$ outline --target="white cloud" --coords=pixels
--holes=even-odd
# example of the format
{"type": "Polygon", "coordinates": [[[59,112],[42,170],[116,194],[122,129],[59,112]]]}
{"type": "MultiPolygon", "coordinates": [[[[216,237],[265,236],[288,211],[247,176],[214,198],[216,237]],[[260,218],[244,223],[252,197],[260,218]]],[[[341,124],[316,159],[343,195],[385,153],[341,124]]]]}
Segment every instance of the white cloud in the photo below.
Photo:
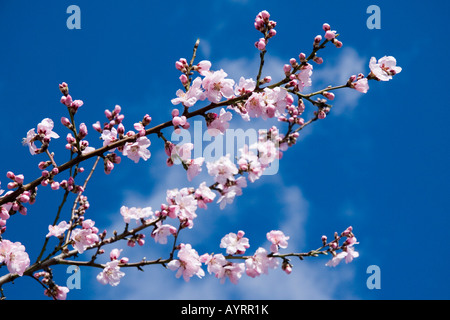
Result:
{"type": "MultiPolygon", "coordinates": [[[[279,266],[276,270],[270,270],[268,275],[263,275],[254,279],[244,275],[237,286],[227,280],[225,284],[220,284],[219,280],[208,274],[203,279],[193,278],[187,284],[184,280],[175,278],[175,272],[165,269],[160,265],[146,267],[144,272],[133,269],[125,269],[126,274],[118,288],[106,287],[98,284],[94,287],[101,291],[102,299],[164,299],[177,300],[181,299],[196,300],[209,299],[213,300],[244,299],[334,299],[341,285],[354,277],[352,266],[345,266],[339,269],[330,269],[323,266],[329,258],[323,257],[302,260],[292,259],[294,267],[291,275],[286,275],[279,266]]],[[[282,177],[276,176],[269,179],[271,181],[257,187],[262,188],[268,187],[276,189],[281,196],[272,199],[280,209],[278,228],[290,236],[288,252],[296,252],[307,249],[302,246],[306,234],[305,225],[308,215],[309,204],[303,196],[301,190],[296,186],[287,186],[283,184],[282,177]]],[[[155,259],[159,257],[165,257],[170,249],[170,244],[165,245],[155,244],[152,238],[148,237],[146,245],[141,248],[124,250],[124,256],[130,257],[130,261],[138,261],[145,255],[147,259],[155,259]]],[[[215,223],[221,213],[215,210],[211,203],[212,212],[199,214],[198,222],[192,230],[185,231],[190,234],[184,240],[196,239],[208,243],[210,234],[206,229],[209,227],[200,221],[207,218],[208,223],[215,223]],[[204,214],[216,214],[218,216],[205,218],[204,214]]],[[[152,194],[147,200],[158,200],[165,195],[165,187],[171,183],[161,183],[162,194],[152,194]]],[[[247,198],[245,193],[234,201],[239,202],[256,200],[247,198]]],[[[211,252],[221,252],[217,244],[211,243],[211,252]]],[[[234,215],[246,214],[239,209],[229,214],[234,215]]],[[[260,244],[253,244],[248,253],[255,251],[260,244]]],[[[247,196],[257,197],[257,194],[248,192],[247,196]]],[[[136,202],[136,198],[130,196],[130,202],[136,202]]],[[[267,242],[261,246],[269,247],[267,242]]],[[[178,171],[175,167],[172,171],[178,171]]]]}

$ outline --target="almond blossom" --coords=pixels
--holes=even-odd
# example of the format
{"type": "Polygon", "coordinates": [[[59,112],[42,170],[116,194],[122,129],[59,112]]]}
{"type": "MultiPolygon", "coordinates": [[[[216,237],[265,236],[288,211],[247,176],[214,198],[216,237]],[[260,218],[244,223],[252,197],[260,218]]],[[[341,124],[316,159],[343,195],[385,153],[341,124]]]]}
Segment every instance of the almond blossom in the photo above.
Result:
{"type": "MultiPolygon", "coordinates": [[[[234,284],[237,284],[238,282],[245,270],[245,264],[243,263],[231,263],[225,266],[224,267],[224,277],[225,277],[229,278],[230,282],[234,284]]],[[[221,278],[221,283],[224,283],[225,278],[221,278]]]]}
{"type": "Polygon", "coordinates": [[[37,140],[43,141],[48,143],[52,138],[59,138],[59,135],[53,131],[54,124],[52,120],[48,118],[44,118],[37,126],[37,135],[35,129],[31,129],[27,132],[27,136],[22,140],[23,146],[27,145],[32,155],[39,153],[39,147],[38,149],[34,142],[37,140]]]}
{"type": "Polygon", "coordinates": [[[350,84],[350,87],[362,93],[367,93],[368,89],[369,89],[368,80],[367,78],[359,78],[358,80],[350,84]]]}
{"type": "Polygon", "coordinates": [[[230,155],[228,153],[226,156],[222,156],[217,160],[213,162],[207,162],[208,174],[214,177],[216,182],[223,185],[229,180],[234,180],[234,175],[238,174],[238,170],[236,166],[230,159],[230,155]]]}
{"type": "Polygon", "coordinates": [[[289,236],[285,236],[283,232],[278,230],[273,230],[266,234],[267,239],[273,244],[270,247],[271,252],[277,253],[279,247],[283,248],[287,248],[288,243],[287,240],[289,240],[289,236]]]}
{"type": "Polygon", "coordinates": [[[268,252],[263,247],[258,248],[253,256],[245,260],[246,272],[247,275],[253,278],[262,274],[268,274],[268,269],[277,267],[279,263],[276,259],[272,257],[268,257],[268,252]]]}
{"type": "Polygon", "coordinates": [[[112,260],[114,261],[107,262],[105,267],[102,272],[101,272],[97,275],[97,279],[100,283],[105,285],[108,284],[112,286],[117,286],[120,282],[121,278],[125,276],[125,273],[121,271],[119,265],[120,261],[118,260],[112,260]]]}
{"type": "Polygon", "coordinates": [[[153,218],[154,214],[151,207],[137,208],[139,207],[131,207],[131,208],[124,206],[120,207],[120,212],[123,217],[125,223],[130,223],[131,219],[137,220],[136,221],[136,222],[140,221],[142,219],[153,218]]]}
{"type": "Polygon", "coordinates": [[[240,149],[240,156],[237,163],[240,171],[248,172],[248,179],[253,182],[260,178],[263,172],[263,169],[259,160],[258,156],[248,149],[250,148],[246,145],[240,149]]]}
{"type": "Polygon", "coordinates": [[[311,79],[313,67],[311,64],[307,63],[307,64],[301,67],[300,71],[297,75],[297,78],[298,82],[296,86],[301,93],[305,87],[308,87],[312,85],[312,83],[311,79]]]}
{"type": "Polygon", "coordinates": [[[167,224],[162,224],[162,222],[158,221],[156,225],[156,228],[152,231],[151,235],[154,239],[156,243],[165,244],[167,244],[167,238],[170,234],[171,235],[175,236],[177,232],[177,229],[171,225],[167,224]]]}
{"type": "Polygon", "coordinates": [[[197,217],[196,213],[197,207],[197,201],[192,191],[187,188],[183,188],[180,190],[176,189],[168,190],[167,193],[166,199],[169,205],[169,210],[173,211],[178,218],[183,222],[186,227],[193,228],[193,220],[197,217]]]}
{"type": "Polygon", "coordinates": [[[65,221],[61,221],[58,225],[49,225],[48,228],[49,231],[47,235],[46,236],[47,238],[51,236],[59,237],[60,236],[66,231],[70,228],[70,224],[65,221]]]}
{"type": "Polygon", "coordinates": [[[228,262],[225,257],[221,254],[216,254],[212,255],[208,254],[203,254],[200,258],[199,260],[206,265],[207,265],[207,270],[210,274],[214,274],[216,278],[220,279],[224,277],[225,271],[224,267],[228,262]]]}
{"type": "Polygon", "coordinates": [[[225,132],[229,127],[229,122],[232,118],[232,116],[231,112],[226,111],[223,107],[220,111],[219,115],[216,116],[211,122],[207,123],[207,128],[208,134],[212,136],[216,136],[220,134],[224,134],[225,132]]]}
{"type": "Polygon", "coordinates": [[[200,77],[196,77],[198,78],[195,78],[187,92],[184,91],[180,89],[176,91],[177,98],[175,98],[171,100],[172,104],[176,105],[181,103],[183,106],[188,107],[192,107],[199,100],[204,100],[205,96],[204,92],[201,87],[202,85],[202,80],[200,77]]]}
{"type": "Polygon", "coordinates": [[[235,85],[234,92],[236,96],[242,95],[248,93],[253,92],[253,91],[256,87],[256,82],[251,78],[247,79],[243,77],[240,77],[239,82],[239,83],[235,85]]]}
{"type": "Polygon", "coordinates": [[[44,294],[49,297],[51,297],[57,300],[66,300],[68,291],[70,290],[67,287],[55,285],[53,288],[44,290],[44,294]]]}
{"type": "Polygon", "coordinates": [[[207,73],[202,82],[202,85],[205,90],[205,94],[207,99],[211,102],[216,103],[220,102],[223,97],[228,98],[232,97],[234,93],[233,87],[234,85],[234,80],[230,79],[224,79],[229,75],[221,69],[222,70],[207,73]]]}
{"type": "MultiPolygon", "coordinates": [[[[106,146],[116,141],[117,141],[117,133],[118,135],[117,129],[113,127],[111,130],[107,129],[103,130],[101,136],[102,141],[103,139],[103,146],[106,146]]],[[[114,149],[109,150],[112,151],[114,151],[114,149]]]]}
{"type": "Polygon", "coordinates": [[[335,267],[344,259],[346,263],[350,263],[353,259],[359,257],[359,252],[355,251],[353,247],[347,247],[346,251],[343,251],[333,256],[334,257],[325,264],[326,266],[335,267]]]}
{"type": "Polygon", "coordinates": [[[202,170],[202,166],[204,162],[205,158],[203,157],[198,157],[200,158],[191,159],[185,162],[185,165],[188,167],[187,172],[187,177],[188,181],[192,181],[193,178],[199,174],[202,170]]]}
{"type": "Polygon", "coordinates": [[[8,240],[4,239],[0,242],[0,264],[3,263],[7,265],[8,271],[12,274],[18,274],[19,276],[23,276],[23,274],[30,264],[30,260],[28,255],[25,251],[25,247],[19,242],[12,242],[8,240]]]}
{"type": "Polygon", "coordinates": [[[369,66],[371,71],[370,75],[374,77],[375,79],[383,81],[388,81],[393,78],[391,77],[403,71],[401,67],[396,66],[396,59],[391,56],[384,56],[378,60],[374,57],[370,58],[369,66]]]}
{"type": "Polygon", "coordinates": [[[219,185],[218,188],[221,188],[220,194],[221,194],[217,202],[218,203],[220,204],[220,209],[224,209],[227,204],[232,204],[233,202],[235,197],[238,196],[242,195],[242,188],[247,187],[247,185],[246,178],[242,176],[235,180],[229,180],[227,184],[225,185],[219,185]]]}
{"type": "Polygon", "coordinates": [[[225,236],[221,239],[220,247],[226,249],[226,253],[229,254],[241,254],[245,253],[246,249],[250,247],[248,238],[244,237],[245,233],[244,231],[240,230],[237,234],[235,233],[230,233],[225,236]]]}
{"type": "Polygon", "coordinates": [[[206,187],[206,182],[202,182],[198,188],[195,191],[194,195],[197,202],[198,207],[206,209],[207,207],[207,203],[211,202],[215,199],[216,195],[207,185],[206,187]]]}
{"type": "Polygon", "coordinates": [[[79,253],[83,253],[86,249],[88,247],[98,242],[99,241],[98,230],[94,225],[95,224],[90,218],[82,222],[82,228],[77,228],[72,231],[71,235],[72,245],[79,253]]]}
{"type": "Polygon", "coordinates": [[[178,278],[182,276],[187,283],[193,275],[202,278],[205,274],[204,270],[201,268],[201,264],[200,258],[196,250],[192,248],[190,244],[180,244],[180,249],[177,255],[178,259],[170,261],[167,265],[168,268],[173,271],[177,270],[176,277],[178,278]]]}
{"type": "Polygon", "coordinates": [[[126,144],[123,149],[123,155],[126,156],[132,160],[136,163],[138,163],[140,159],[141,158],[146,161],[150,158],[151,154],[149,150],[147,149],[150,145],[151,143],[149,139],[147,137],[143,136],[144,137],[139,137],[135,142],[126,144]]]}

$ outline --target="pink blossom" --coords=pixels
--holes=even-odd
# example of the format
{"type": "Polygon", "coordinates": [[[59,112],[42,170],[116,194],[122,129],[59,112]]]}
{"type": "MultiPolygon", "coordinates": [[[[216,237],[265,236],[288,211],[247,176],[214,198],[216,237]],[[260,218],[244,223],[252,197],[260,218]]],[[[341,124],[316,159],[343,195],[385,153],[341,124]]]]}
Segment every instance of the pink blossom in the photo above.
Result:
{"type": "Polygon", "coordinates": [[[37,133],[45,138],[59,138],[59,135],[56,133],[52,131],[54,126],[54,122],[50,119],[48,118],[44,118],[37,126],[37,133]]]}
{"type": "Polygon", "coordinates": [[[336,35],[336,31],[327,30],[325,34],[325,38],[328,40],[330,40],[335,39],[336,35]]]}
{"type": "Polygon", "coordinates": [[[171,235],[175,236],[177,233],[177,229],[171,225],[167,224],[162,225],[161,221],[157,221],[156,228],[152,231],[151,235],[154,239],[156,243],[165,244],[167,244],[167,238],[170,234],[171,235]]]}
{"type": "Polygon", "coordinates": [[[229,127],[229,122],[232,118],[232,116],[231,112],[227,111],[223,108],[220,111],[219,115],[211,122],[207,124],[208,130],[208,134],[212,136],[216,136],[220,134],[224,134],[225,132],[229,127]]]}
{"type": "Polygon", "coordinates": [[[256,86],[256,83],[252,78],[248,79],[243,78],[245,77],[240,77],[239,83],[235,86],[234,92],[236,96],[242,95],[253,91],[254,90],[256,86]]]}
{"type": "Polygon", "coordinates": [[[266,40],[264,38],[260,38],[256,43],[255,41],[255,46],[258,50],[263,51],[265,50],[266,44],[266,40]]]}
{"type": "Polygon", "coordinates": [[[393,78],[391,77],[403,71],[401,67],[396,66],[396,59],[392,56],[384,56],[378,60],[374,57],[370,58],[369,66],[371,71],[371,75],[372,75],[378,80],[384,81],[388,81],[393,78]]]}
{"type": "MultiPolygon", "coordinates": [[[[113,127],[111,130],[106,129],[102,131],[101,138],[103,141],[103,146],[106,146],[116,141],[117,141],[117,129],[113,127]]],[[[111,151],[115,150],[113,149],[109,150],[111,151]]]]}
{"type": "Polygon", "coordinates": [[[7,265],[8,271],[12,274],[18,274],[19,276],[23,276],[23,274],[30,264],[30,260],[28,255],[25,251],[25,247],[19,242],[14,243],[8,240],[4,240],[0,241],[0,264],[3,263],[7,265]]]}
{"type": "Polygon", "coordinates": [[[172,163],[176,163],[177,159],[178,160],[184,163],[185,162],[189,161],[191,158],[191,152],[195,146],[191,143],[184,143],[182,144],[174,145],[172,144],[170,148],[170,158],[172,163]]]}
{"type": "Polygon", "coordinates": [[[97,280],[102,284],[107,285],[105,284],[109,284],[112,286],[116,286],[120,283],[120,279],[125,276],[124,272],[120,271],[119,262],[118,260],[112,260],[114,261],[107,262],[105,267],[102,272],[100,272],[97,276],[97,280]]]}
{"type": "Polygon", "coordinates": [[[51,236],[59,237],[60,236],[67,230],[70,228],[70,223],[69,225],[66,221],[62,221],[57,225],[49,225],[48,228],[49,231],[47,235],[46,236],[47,238],[51,236]]]}
{"type": "Polygon", "coordinates": [[[234,92],[233,89],[234,84],[234,80],[230,79],[225,79],[228,75],[222,70],[207,73],[205,77],[202,82],[202,85],[205,90],[206,98],[210,101],[214,103],[218,103],[223,97],[228,98],[232,97],[234,92]]]}
{"type": "Polygon", "coordinates": [[[341,252],[337,254],[330,260],[325,264],[327,266],[334,267],[338,265],[344,259],[346,263],[350,263],[353,259],[359,257],[359,252],[355,251],[353,247],[350,246],[346,248],[346,250],[341,252]]]}
{"type": "Polygon", "coordinates": [[[146,161],[150,158],[151,154],[149,150],[147,148],[149,147],[151,143],[150,141],[147,137],[143,136],[144,137],[139,137],[135,142],[126,144],[123,149],[123,155],[126,156],[132,160],[136,163],[138,163],[140,159],[141,158],[146,161]]]}
{"type": "Polygon", "coordinates": [[[44,294],[49,297],[53,298],[57,300],[66,300],[68,291],[70,290],[67,287],[55,285],[51,290],[48,289],[44,290],[44,294]]]}
{"type": "Polygon", "coordinates": [[[1,206],[0,207],[0,219],[4,221],[8,220],[10,218],[9,211],[12,205],[13,204],[6,204],[1,206]]]}
{"type": "Polygon", "coordinates": [[[268,167],[275,159],[279,158],[280,153],[274,142],[272,140],[269,140],[265,141],[260,141],[250,146],[251,149],[257,149],[258,151],[259,162],[263,168],[268,167]]]}
{"type": "Polygon", "coordinates": [[[207,207],[207,203],[211,202],[215,199],[216,195],[206,184],[205,182],[202,182],[198,188],[196,190],[194,195],[197,202],[198,207],[206,209],[207,207]]]}
{"type": "Polygon", "coordinates": [[[196,250],[192,248],[190,244],[180,244],[180,249],[177,255],[178,259],[170,261],[167,266],[171,271],[177,271],[176,276],[178,278],[182,276],[185,281],[188,282],[192,276],[196,275],[197,277],[201,278],[205,275],[204,271],[201,267],[201,263],[198,254],[196,250]]]}
{"type": "Polygon", "coordinates": [[[268,274],[268,268],[276,268],[278,265],[278,261],[274,258],[268,257],[268,253],[263,247],[258,248],[253,256],[245,260],[246,272],[247,275],[253,278],[262,274],[268,274]]]}
{"type": "Polygon", "coordinates": [[[185,223],[187,227],[192,228],[193,224],[193,220],[197,217],[196,213],[197,207],[197,201],[193,193],[187,188],[183,188],[180,190],[176,189],[168,190],[167,193],[166,199],[169,205],[169,210],[173,211],[178,218],[185,223]]]}
{"type": "Polygon", "coordinates": [[[52,131],[54,124],[52,120],[48,118],[44,118],[37,126],[37,135],[34,129],[30,129],[27,133],[27,136],[22,140],[23,145],[28,145],[31,154],[34,155],[38,153],[38,149],[34,143],[39,135],[41,139],[44,139],[50,141],[51,138],[59,138],[58,134],[52,131]]]}
{"type": "Polygon", "coordinates": [[[199,157],[199,158],[189,160],[184,163],[188,166],[187,173],[187,175],[188,181],[192,181],[193,178],[199,174],[202,170],[202,166],[205,159],[203,157],[199,157]]]}
{"type": "Polygon", "coordinates": [[[236,166],[230,159],[230,155],[228,153],[225,157],[224,155],[214,162],[207,162],[208,174],[214,177],[216,182],[223,185],[229,180],[234,180],[234,175],[238,174],[238,170],[236,166]]]}
{"type": "Polygon", "coordinates": [[[211,62],[207,60],[201,60],[197,65],[197,70],[201,75],[205,76],[209,71],[211,67],[211,62]]]}
{"type": "Polygon", "coordinates": [[[239,231],[236,235],[236,233],[230,233],[225,236],[221,239],[220,247],[226,249],[226,253],[229,254],[241,254],[245,253],[246,249],[250,247],[248,238],[244,237],[245,233],[243,231],[239,231]]]}
{"type": "Polygon", "coordinates": [[[172,104],[176,105],[181,103],[183,106],[188,107],[192,107],[199,100],[203,100],[205,99],[205,95],[202,89],[201,90],[202,80],[200,77],[197,77],[192,83],[188,91],[186,92],[180,89],[176,91],[177,98],[175,98],[171,100],[172,104]]]}
{"type": "Polygon", "coordinates": [[[283,112],[291,99],[285,88],[277,87],[273,89],[265,88],[263,92],[259,93],[253,92],[244,105],[249,117],[260,117],[266,119],[280,116],[283,112]]]}
{"type": "Polygon", "coordinates": [[[245,177],[242,177],[242,176],[237,179],[233,181],[231,180],[228,181],[227,185],[224,186],[220,185],[218,186],[222,188],[221,195],[218,200],[217,203],[219,203],[221,209],[224,209],[227,204],[229,204],[233,203],[235,197],[238,196],[242,195],[242,188],[246,187],[247,183],[245,177]]]}
{"type": "MultiPolygon", "coordinates": [[[[224,271],[224,276],[228,277],[231,283],[236,284],[237,284],[242,275],[245,270],[245,264],[243,263],[232,263],[227,265],[224,267],[225,273],[224,271]]],[[[221,283],[223,283],[225,278],[221,278],[221,283]]]]}
{"type": "Polygon", "coordinates": [[[283,232],[278,230],[273,230],[266,234],[267,238],[272,244],[270,248],[271,252],[277,253],[279,247],[284,248],[286,248],[288,244],[287,240],[289,240],[290,236],[285,236],[283,232]]]}
{"type": "Polygon", "coordinates": [[[263,93],[261,93],[253,92],[251,96],[246,101],[244,106],[246,111],[245,116],[248,112],[248,116],[252,118],[257,117],[261,117],[264,112],[266,104],[263,98],[263,93]]]}
{"type": "Polygon", "coordinates": [[[263,172],[263,168],[262,168],[257,155],[250,151],[246,144],[243,148],[240,149],[240,156],[237,163],[240,170],[245,171],[243,172],[248,172],[248,179],[253,182],[260,178],[263,172]]]}
{"type": "Polygon", "coordinates": [[[228,263],[228,262],[225,257],[221,254],[217,254],[211,255],[207,254],[203,254],[199,259],[201,262],[206,264],[207,266],[207,270],[209,274],[214,274],[216,278],[223,279],[224,279],[225,272],[224,265],[225,267],[228,263]]]}
{"type": "Polygon", "coordinates": [[[123,217],[125,223],[130,223],[131,219],[133,219],[137,222],[143,219],[153,218],[154,214],[151,207],[137,208],[139,207],[131,207],[131,208],[124,206],[120,207],[120,212],[123,217]]]}
{"type": "Polygon", "coordinates": [[[86,249],[88,247],[98,242],[99,238],[97,234],[99,230],[94,226],[94,222],[90,219],[87,220],[83,221],[81,229],[79,228],[73,230],[71,234],[72,245],[79,253],[83,253],[86,249]]]}
{"type": "Polygon", "coordinates": [[[119,249],[116,248],[112,249],[110,253],[110,257],[111,261],[113,260],[117,260],[119,257],[123,249],[119,249]]]}
{"type": "Polygon", "coordinates": [[[313,67],[311,64],[307,63],[307,64],[301,67],[300,71],[297,75],[298,82],[297,87],[300,92],[302,92],[304,88],[312,85],[312,83],[311,79],[313,67]]]}
{"type": "Polygon", "coordinates": [[[367,78],[361,78],[355,82],[351,83],[351,88],[353,88],[360,92],[365,93],[367,93],[368,89],[369,89],[368,80],[367,78]]]}

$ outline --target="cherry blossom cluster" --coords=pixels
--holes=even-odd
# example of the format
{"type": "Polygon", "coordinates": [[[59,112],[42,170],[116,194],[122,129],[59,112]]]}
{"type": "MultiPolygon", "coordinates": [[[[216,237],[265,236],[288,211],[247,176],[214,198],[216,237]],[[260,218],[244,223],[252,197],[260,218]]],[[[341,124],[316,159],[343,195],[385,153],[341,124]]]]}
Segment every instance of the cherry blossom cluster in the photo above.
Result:
{"type": "Polygon", "coordinates": [[[236,285],[244,274],[252,278],[265,274],[281,265],[281,269],[289,275],[292,271],[291,259],[329,255],[333,256],[325,265],[335,267],[342,261],[349,263],[360,254],[354,248],[358,243],[351,226],[330,241],[323,235],[321,247],[304,253],[281,253],[288,245],[289,237],[280,230],[273,230],[267,233],[268,248],[259,247],[249,256],[250,241],[242,230],[225,235],[218,246],[226,252],[200,254],[188,243],[179,242],[179,233],[192,230],[200,214],[198,209],[206,209],[214,203],[223,209],[244,194],[247,185],[256,181],[297,142],[300,130],[318,120],[323,120],[332,109],[330,102],[335,99],[335,90],[349,88],[366,94],[369,88],[368,80],[389,81],[402,70],[393,56],[386,56],[378,60],[373,56],[369,62],[370,73],[366,76],[362,73],[350,77],[346,83],[309,93],[304,88],[312,86],[313,62],[319,65],[325,62],[318,54],[329,42],[337,48],[344,46],[328,23],[322,25],[324,34],[314,37],[311,54],[300,53],[283,66],[284,77],[274,84],[270,75],[263,76],[263,65],[269,42],[276,34],[276,23],[267,11],[261,11],[255,18],[254,27],[264,35],[255,44],[261,59],[256,79],[241,77],[235,83],[222,68],[216,71],[209,60],[195,61],[199,41],[195,43],[192,59],[180,58],[175,64],[182,87],[171,101],[172,109],[167,121],[152,127],[152,117],[146,114],[129,129],[125,128],[124,115],[120,106],[105,110],[106,121],[91,124],[101,141],[101,146],[96,147],[88,141],[88,126],[84,121],[76,126],[75,120],[84,101],[73,99],[65,82],[58,86],[62,96],[59,102],[67,108],[68,117],[61,117],[62,128],[69,131],[66,135],[66,152],[70,152],[70,160],[62,164],[56,164],[51,141],[60,137],[51,118],[45,118],[27,133],[22,142],[33,156],[48,156],[48,160],[39,161],[40,176],[27,184],[23,175],[8,171],[8,191],[0,190],[0,267],[6,266],[8,273],[0,277],[0,294],[4,298],[2,286],[21,276],[32,276],[45,287],[44,294],[54,299],[66,299],[69,289],[54,282],[52,267],[59,264],[101,268],[96,279],[101,283],[117,286],[125,275],[124,269],[132,267],[141,268],[148,265],[160,264],[176,272],[175,276],[188,281],[194,276],[201,278],[206,275],[205,270],[223,283],[227,279],[236,285]],[[151,133],[163,140],[167,166],[175,168],[174,164],[181,164],[189,183],[205,169],[211,181],[203,181],[197,185],[166,190],[166,198],[156,211],[149,207],[140,208],[123,206],[118,210],[125,226],[122,232],[101,232],[93,219],[88,216],[89,202],[84,190],[101,159],[105,174],[110,174],[124,157],[136,163],[150,159],[151,133]],[[287,127],[284,131],[274,124],[267,130],[260,130],[257,142],[241,147],[235,160],[227,153],[209,162],[203,157],[192,158],[193,143],[176,144],[166,139],[163,130],[179,133],[190,128],[190,119],[197,116],[204,119],[210,136],[225,135],[233,118],[233,112],[248,122],[257,117],[264,120],[272,119],[287,127]],[[23,244],[5,239],[7,223],[16,212],[27,215],[27,206],[36,202],[37,190],[41,186],[65,194],[56,216],[49,225],[42,250],[33,265],[23,244]],[[100,262],[106,255],[105,247],[125,240],[129,249],[147,245],[146,229],[156,244],[173,243],[167,258],[130,262],[127,257],[120,258],[123,249],[113,248],[105,262],[100,262]],[[81,164],[92,158],[96,159],[88,176],[81,164]],[[72,208],[66,212],[61,211],[70,195],[75,197],[72,208]],[[56,240],[57,244],[50,253],[46,247],[56,240]],[[90,259],[82,261],[83,257],[90,254],[90,259]],[[305,103],[310,103],[314,109],[309,109],[305,103]],[[84,182],[78,180],[84,175],[84,182]]]}

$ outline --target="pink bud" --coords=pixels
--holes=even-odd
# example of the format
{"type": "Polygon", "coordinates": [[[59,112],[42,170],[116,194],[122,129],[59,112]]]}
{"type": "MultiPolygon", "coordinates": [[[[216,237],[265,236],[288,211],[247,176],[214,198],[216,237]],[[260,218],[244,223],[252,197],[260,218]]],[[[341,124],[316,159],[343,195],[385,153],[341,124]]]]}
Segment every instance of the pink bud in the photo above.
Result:
{"type": "Polygon", "coordinates": [[[301,62],[305,61],[306,57],[307,56],[303,53],[300,53],[299,56],[299,58],[301,62]]]}
{"type": "Polygon", "coordinates": [[[106,117],[107,117],[108,120],[111,120],[112,118],[112,112],[110,110],[106,109],[104,112],[106,117]]]}
{"type": "Polygon", "coordinates": [[[176,61],[175,65],[176,69],[181,71],[182,70],[184,66],[183,65],[180,61],[176,61]]]}
{"type": "Polygon", "coordinates": [[[12,180],[16,179],[15,178],[15,176],[13,172],[9,171],[8,171],[6,176],[8,176],[6,177],[12,180]]]}
{"type": "Polygon", "coordinates": [[[287,64],[286,63],[283,67],[283,71],[286,73],[289,73],[291,69],[291,65],[287,64]]]}
{"type": "Polygon", "coordinates": [[[62,117],[61,119],[61,123],[65,126],[67,127],[71,125],[71,123],[69,119],[65,117],[62,117]]]}
{"type": "Polygon", "coordinates": [[[327,40],[331,40],[335,38],[335,35],[336,31],[334,31],[328,30],[327,32],[326,30],[325,37],[327,40]]]}
{"type": "Polygon", "coordinates": [[[100,133],[102,133],[102,130],[101,125],[99,121],[98,121],[92,125],[93,129],[100,133]]]}
{"type": "Polygon", "coordinates": [[[51,183],[51,189],[54,190],[58,190],[60,186],[61,185],[57,182],[55,181],[51,183]]]}
{"type": "Polygon", "coordinates": [[[324,119],[326,118],[326,114],[322,109],[320,112],[319,110],[318,117],[320,119],[324,119]]]}
{"type": "Polygon", "coordinates": [[[172,117],[178,116],[179,114],[179,110],[177,109],[173,109],[171,115],[172,113],[172,117]]]}
{"type": "Polygon", "coordinates": [[[329,92],[323,92],[323,97],[324,95],[327,99],[331,100],[334,100],[335,96],[333,93],[329,92]]]}
{"type": "Polygon", "coordinates": [[[124,125],[121,123],[120,123],[117,128],[117,132],[119,135],[123,135],[125,131],[124,125]]]}
{"type": "Polygon", "coordinates": [[[20,175],[16,175],[14,180],[19,184],[22,184],[24,180],[24,177],[21,173],[20,175]]]}
{"type": "Polygon", "coordinates": [[[328,23],[324,23],[322,27],[325,32],[331,29],[330,25],[328,23]]]}
{"type": "Polygon", "coordinates": [[[188,79],[186,75],[184,74],[182,74],[179,78],[182,84],[184,85],[188,83],[188,79]]]}
{"type": "Polygon", "coordinates": [[[265,20],[269,20],[270,19],[270,15],[268,11],[264,10],[260,12],[261,18],[265,20]]]}
{"type": "Polygon", "coordinates": [[[276,34],[276,30],[274,29],[270,29],[272,30],[269,30],[268,36],[270,37],[274,37],[276,34]]]}
{"type": "Polygon", "coordinates": [[[261,51],[265,50],[266,44],[265,40],[264,38],[260,38],[260,40],[259,41],[255,43],[255,46],[261,51]]]}
{"type": "Polygon", "coordinates": [[[340,41],[336,40],[335,42],[334,40],[334,46],[335,44],[336,48],[341,48],[343,45],[344,44],[340,41]]]}
{"type": "Polygon", "coordinates": [[[172,124],[175,126],[179,126],[181,124],[182,120],[180,117],[176,116],[172,119],[172,124]]]}

